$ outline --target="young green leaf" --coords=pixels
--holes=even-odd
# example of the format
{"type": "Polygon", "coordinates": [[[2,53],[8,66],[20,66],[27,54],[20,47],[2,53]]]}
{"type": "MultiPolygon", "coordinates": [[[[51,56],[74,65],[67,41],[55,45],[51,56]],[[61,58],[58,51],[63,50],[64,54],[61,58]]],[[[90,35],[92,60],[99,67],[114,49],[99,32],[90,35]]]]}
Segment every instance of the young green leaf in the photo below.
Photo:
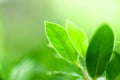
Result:
{"type": "Polygon", "coordinates": [[[73,44],[78,51],[81,57],[85,60],[87,47],[88,47],[88,40],[85,34],[86,33],[82,31],[79,27],[72,23],[72,22],[68,21],[67,24],[66,28],[67,26],[67,31],[68,35],[70,38],[73,44]]]}
{"type": "Polygon", "coordinates": [[[73,46],[69,38],[68,37],[66,32],[64,28],[59,25],[58,25],[54,23],[48,22],[44,23],[46,24],[46,34],[48,38],[48,39],[51,43],[56,51],[59,53],[60,53],[60,55],[64,57],[66,59],[71,62],[76,63],[76,62],[78,58],[78,54],[74,47],[73,46]]]}
{"type": "Polygon", "coordinates": [[[113,46],[114,40],[114,36],[112,31],[107,24],[105,24],[101,26],[97,31],[93,37],[88,48],[86,59],[87,69],[90,76],[94,79],[95,79],[101,75],[104,71],[109,60],[112,53],[113,46]]]}
{"type": "Polygon", "coordinates": [[[113,50],[114,54],[114,57],[113,58],[108,65],[106,71],[106,76],[107,80],[120,80],[120,41],[118,41],[115,43],[114,52],[113,50]]]}

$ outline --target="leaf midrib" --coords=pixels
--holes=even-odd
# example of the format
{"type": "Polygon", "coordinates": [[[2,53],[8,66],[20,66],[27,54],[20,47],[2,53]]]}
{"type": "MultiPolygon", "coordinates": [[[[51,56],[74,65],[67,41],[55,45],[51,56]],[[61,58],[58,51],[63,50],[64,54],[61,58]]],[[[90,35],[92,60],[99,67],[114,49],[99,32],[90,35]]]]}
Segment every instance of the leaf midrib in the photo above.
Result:
{"type": "MultiPolygon", "coordinates": [[[[98,77],[97,76],[99,64],[100,58],[100,52],[102,48],[102,45],[100,45],[99,52],[97,60],[96,70],[94,71],[96,71],[95,74],[94,78],[98,77]]],[[[100,43],[102,43],[104,41],[102,40],[100,43]]]]}
{"type": "MultiPolygon", "coordinates": [[[[74,60],[71,55],[68,55],[68,53],[70,49],[69,50],[67,46],[66,45],[66,41],[64,45],[63,43],[65,42],[62,41],[65,41],[61,38],[61,40],[57,38],[58,37],[62,37],[58,34],[55,34],[56,33],[57,33],[55,29],[53,27],[53,31],[55,31],[55,33],[54,34],[56,37],[58,41],[63,45],[60,46],[64,46],[63,47],[67,53],[67,55],[70,59],[74,61],[74,60]]],[[[72,53],[74,57],[75,57],[75,54],[72,53]]],[[[67,37],[67,33],[65,31],[66,34],[67,37]]],[[[63,27],[64,32],[65,30],[63,27]]]]}
{"type": "MultiPolygon", "coordinates": [[[[83,46],[82,41],[79,37],[77,40],[72,41],[74,45],[74,46],[82,56],[83,59],[85,56],[85,51],[84,50],[86,49],[83,48],[84,44],[83,46]],[[77,48],[74,43],[74,41],[75,41],[79,42],[80,46],[81,47],[77,46],[77,48]]],[[[79,35],[79,34],[84,36],[86,38],[84,35],[85,34],[81,31],[82,30],[78,28],[77,32],[76,33],[78,37],[79,35]],[[80,33],[78,33],[79,30],[80,33]]],[[[70,26],[68,29],[70,30],[68,31],[69,33],[70,34],[73,36],[69,31],[71,31],[70,26]]],[[[76,29],[73,30],[76,31],[76,29]]],[[[70,37],[71,37],[72,36],[70,36],[70,37]]],[[[86,39],[85,38],[85,40],[86,40],[86,39]]]]}

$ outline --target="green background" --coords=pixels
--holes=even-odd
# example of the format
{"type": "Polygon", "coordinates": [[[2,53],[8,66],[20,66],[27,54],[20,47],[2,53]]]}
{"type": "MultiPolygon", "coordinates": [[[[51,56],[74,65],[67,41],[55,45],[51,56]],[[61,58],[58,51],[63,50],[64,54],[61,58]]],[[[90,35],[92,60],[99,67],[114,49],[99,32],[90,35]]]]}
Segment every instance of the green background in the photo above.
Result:
{"type": "Polygon", "coordinates": [[[66,20],[70,20],[80,27],[86,32],[89,39],[90,40],[95,31],[99,25],[105,22],[106,22],[110,25],[113,30],[116,37],[115,41],[116,40],[120,40],[119,32],[120,30],[120,1],[118,0],[0,0],[0,54],[1,71],[0,72],[1,76],[5,77],[6,80],[49,80],[47,79],[56,80],[77,80],[73,77],[67,76],[52,76],[48,75],[49,70],[50,71],[54,71],[79,72],[75,67],[61,59],[52,48],[48,47],[48,41],[45,34],[45,28],[44,21],[46,20],[52,22],[54,22],[63,26],[65,26],[66,20]]]}

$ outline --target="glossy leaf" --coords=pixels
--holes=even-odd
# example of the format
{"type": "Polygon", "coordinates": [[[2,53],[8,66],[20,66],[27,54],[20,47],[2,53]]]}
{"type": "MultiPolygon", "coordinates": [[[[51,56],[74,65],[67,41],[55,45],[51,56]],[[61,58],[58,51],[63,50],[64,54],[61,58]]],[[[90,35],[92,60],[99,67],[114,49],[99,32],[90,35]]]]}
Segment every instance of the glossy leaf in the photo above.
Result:
{"type": "Polygon", "coordinates": [[[69,62],[74,62],[75,63],[77,61],[78,55],[77,51],[76,51],[71,42],[68,36],[67,35],[66,30],[62,27],[61,26],[54,23],[47,22],[45,23],[46,25],[46,34],[48,38],[48,39],[53,46],[56,51],[62,56],[64,57],[64,59],[71,61],[69,62]]]}
{"type": "Polygon", "coordinates": [[[100,76],[101,76],[101,75],[104,71],[106,68],[106,66],[111,56],[113,47],[114,40],[114,36],[112,31],[107,24],[103,24],[97,31],[93,37],[88,48],[86,59],[87,69],[90,76],[94,79],[95,79],[100,76]]]}
{"type": "Polygon", "coordinates": [[[85,60],[87,47],[88,47],[88,40],[85,34],[86,33],[82,31],[79,27],[72,23],[73,22],[68,21],[67,24],[66,28],[67,26],[67,32],[72,42],[76,49],[76,51],[77,49],[81,57],[85,60]]]}
{"type": "Polygon", "coordinates": [[[115,44],[114,53],[114,57],[113,58],[108,65],[106,70],[106,74],[107,80],[120,80],[120,42],[116,42],[115,44]]]}

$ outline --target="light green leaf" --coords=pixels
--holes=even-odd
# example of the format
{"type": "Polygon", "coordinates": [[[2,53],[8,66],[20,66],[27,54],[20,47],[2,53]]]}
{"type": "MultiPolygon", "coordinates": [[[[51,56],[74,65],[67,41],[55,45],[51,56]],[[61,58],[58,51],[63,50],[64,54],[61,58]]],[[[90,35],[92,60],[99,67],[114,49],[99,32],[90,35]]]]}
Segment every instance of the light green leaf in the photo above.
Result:
{"type": "Polygon", "coordinates": [[[120,41],[116,41],[118,42],[115,42],[115,45],[113,53],[114,51],[114,57],[113,58],[108,65],[106,70],[106,74],[107,80],[120,80],[120,41]]]}
{"type": "Polygon", "coordinates": [[[82,31],[79,27],[72,23],[73,22],[68,21],[67,24],[66,28],[67,26],[67,32],[72,42],[76,49],[79,53],[81,57],[85,60],[87,47],[88,47],[88,40],[86,36],[85,32],[82,31]]]}
{"type": "Polygon", "coordinates": [[[110,58],[112,53],[114,40],[114,36],[112,31],[108,25],[107,24],[103,24],[97,31],[93,37],[88,48],[86,59],[87,69],[90,76],[94,79],[95,79],[100,76],[101,76],[101,75],[104,71],[106,68],[106,66],[110,58]]]}
{"type": "Polygon", "coordinates": [[[30,80],[32,75],[33,75],[33,74],[35,67],[35,62],[30,59],[26,59],[24,60],[19,64],[13,67],[13,69],[12,69],[10,74],[8,80],[30,80]]]}
{"type": "Polygon", "coordinates": [[[51,71],[47,73],[50,75],[58,75],[67,76],[71,76],[75,77],[82,78],[82,76],[76,73],[70,72],[58,71],[51,71]]]}
{"type": "Polygon", "coordinates": [[[62,27],[61,26],[54,23],[48,22],[44,23],[46,24],[46,34],[48,38],[48,39],[53,46],[56,51],[62,56],[65,57],[63,58],[71,62],[76,63],[76,62],[78,58],[78,54],[74,47],[73,46],[70,40],[67,35],[66,30],[62,27]]]}

